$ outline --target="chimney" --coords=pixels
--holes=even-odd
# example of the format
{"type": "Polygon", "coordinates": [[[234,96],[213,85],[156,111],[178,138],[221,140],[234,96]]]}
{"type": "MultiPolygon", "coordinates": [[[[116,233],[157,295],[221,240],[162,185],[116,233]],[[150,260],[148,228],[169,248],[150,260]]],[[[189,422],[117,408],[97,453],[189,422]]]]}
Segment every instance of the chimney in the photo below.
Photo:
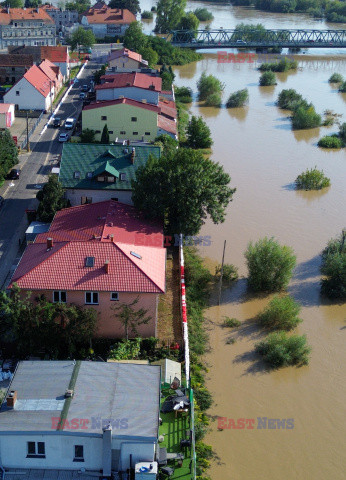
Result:
{"type": "Polygon", "coordinates": [[[132,148],[131,159],[131,163],[134,164],[135,162],[135,148],[132,148]]]}
{"type": "Polygon", "coordinates": [[[53,246],[53,238],[49,237],[48,239],[47,237],[47,250],[51,249],[53,246]]]}
{"type": "Polygon", "coordinates": [[[17,400],[17,391],[10,391],[9,395],[7,397],[7,407],[12,408],[14,408],[15,404],[17,400]]]}
{"type": "Polygon", "coordinates": [[[105,269],[105,273],[108,273],[106,274],[110,273],[110,264],[109,260],[106,260],[104,265],[105,269]]]}
{"type": "Polygon", "coordinates": [[[142,99],[142,103],[147,103],[147,99],[142,99]]]}
{"type": "Polygon", "coordinates": [[[110,236],[110,239],[113,243],[114,236],[112,233],[110,236]]]}

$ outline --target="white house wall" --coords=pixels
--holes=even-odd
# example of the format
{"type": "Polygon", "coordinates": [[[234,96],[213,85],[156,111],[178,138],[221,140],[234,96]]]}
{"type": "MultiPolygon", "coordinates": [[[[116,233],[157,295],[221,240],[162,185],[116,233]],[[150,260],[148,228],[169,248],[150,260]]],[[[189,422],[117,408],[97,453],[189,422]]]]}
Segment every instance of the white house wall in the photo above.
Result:
{"type": "Polygon", "coordinates": [[[67,189],[65,193],[65,197],[70,201],[72,206],[76,206],[81,205],[81,201],[82,197],[87,197],[92,199],[92,203],[100,202],[109,200],[113,198],[118,198],[118,201],[129,205],[133,205],[132,198],[132,191],[102,190],[93,190],[71,189],[67,189]]]}
{"type": "Polygon", "coordinates": [[[122,443],[121,447],[120,458],[120,470],[125,471],[130,468],[130,455],[132,455],[132,467],[134,467],[135,463],[144,462],[153,462],[155,453],[155,443],[122,443]]]}
{"type": "Polygon", "coordinates": [[[113,88],[96,90],[96,100],[112,100],[117,99],[122,96],[123,97],[139,101],[145,99],[148,103],[156,105],[158,104],[159,97],[159,93],[155,91],[151,90],[143,89],[135,87],[124,87],[120,88],[113,88]]]}
{"type": "MultiPolygon", "coordinates": [[[[19,109],[23,109],[25,110],[29,109],[34,110],[48,110],[50,106],[50,95],[47,95],[46,99],[35,87],[33,87],[24,77],[12,87],[4,96],[4,103],[11,103],[17,105],[19,109]],[[19,95],[16,95],[16,91],[19,91],[19,95]]],[[[54,87],[52,87],[53,99],[54,97],[54,87]]]]}

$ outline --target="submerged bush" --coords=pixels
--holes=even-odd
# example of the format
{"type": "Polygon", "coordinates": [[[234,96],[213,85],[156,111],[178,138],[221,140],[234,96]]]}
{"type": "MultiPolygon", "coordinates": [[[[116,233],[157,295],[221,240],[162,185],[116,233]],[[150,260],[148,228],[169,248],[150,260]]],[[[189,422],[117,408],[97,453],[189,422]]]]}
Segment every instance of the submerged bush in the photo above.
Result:
{"type": "Polygon", "coordinates": [[[141,18],[144,19],[153,19],[153,12],[151,11],[143,11],[141,14],[141,18]]]}
{"type": "Polygon", "coordinates": [[[221,97],[221,94],[224,89],[224,84],[218,79],[212,75],[207,75],[204,71],[197,83],[198,93],[199,91],[199,100],[205,100],[212,95],[217,94],[221,97]]]}
{"type": "Polygon", "coordinates": [[[284,72],[285,72],[292,69],[297,69],[298,65],[297,61],[290,59],[285,57],[278,62],[268,63],[262,63],[258,69],[261,71],[284,72]]]}
{"type": "Polygon", "coordinates": [[[194,13],[196,17],[197,17],[199,21],[204,22],[213,20],[214,17],[212,13],[205,8],[198,8],[194,10],[194,13]]]}
{"type": "Polygon", "coordinates": [[[321,138],[318,142],[318,146],[322,148],[342,148],[343,146],[343,141],[336,135],[332,136],[325,136],[321,138]]]}
{"type": "Polygon", "coordinates": [[[321,273],[326,277],[321,280],[321,293],[332,299],[339,299],[346,300],[346,228],[341,233],[340,237],[330,240],[322,253],[322,258],[321,273]]]}
{"type": "Polygon", "coordinates": [[[269,86],[276,85],[276,78],[275,74],[271,71],[265,71],[261,76],[259,82],[261,87],[262,86],[269,86]]]}
{"type": "Polygon", "coordinates": [[[248,90],[246,87],[245,89],[239,90],[230,95],[226,104],[227,109],[228,108],[233,108],[242,107],[248,102],[249,96],[248,90]]]}
{"type": "Polygon", "coordinates": [[[298,317],[301,307],[293,298],[289,296],[283,297],[274,297],[266,308],[258,315],[258,319],[261,325],[269,329],[290,330],[296,327],[296,326],[303,321],[298,317]]]}
{"type": "Polygon", "coordinates": [[[290,247],[286,246],[282,246],[273,238],[269,238],[265,237],[254,244],[250,241],[245,255],[249,272],[248,284],[251,289],[258,292],[263,291],[268,292],[279,291],[285,288],[288,284],[292,275],[293,269],[296,263],[296,257],[290,247]]]}
{"type": "Polygon", "coordinates": [[[238,327],[241,325],[241,322],[235,318],[225,317],[224,316],[224,321],[222,325],[225,327],[231,328],[238,327]]]}
{"type": "Polygon", "coordinates": [[[222,102],[221,95],[220,93],[215,93],[217,92],[210,94],[205,100],[204,106],[209,106],[220,107],[222,102]]]}
{"type": "Polygon", "coordinates": [[[297,177],[295,181],[296,189],[314,190],[318,190],[330,186],[330,179],[324,175],[323,171],[319,170],[315,166],[315,168],[308,169],[297,177]]]}
{"type": "Polygon", "coordinates": [[[340,92],[345,93],[346,91],[346,81],[345,81],[340,85],[339,90],[340,92]]]}
{"type": "Polygon", "coordinates": [[[192,92],[191,88],[187,87],[175,87],[174,91],[175,93],[176,100],[183,103],[191,103],[192,101],[192,92]]]}
{"type": "Polygon", "coordinates": [[[285,89],[280,92],[280,93],[278,97],[277,103],[280,108],[294,111],[295,110],[300,106],[307,106],[309,105],[306,100],[303,99],[302,95],[301,95],[293,89],[285,89]]]}
{"type": "Polygon", "coordinates": [[[278,332],[274,332],[268,335],[266,339],[256,344],[255,347],[256,352],[263,356],[264,360],[273,368],[278,368],[291,365],[307,365],[309,361],[309,357],[311,349],[307,344],[306,336],[295,335],[289,336],[283,331],[278,332]]]}
{"type": "Polygon", "coordinates": [[[316,113],[315,109],[312,105],[307,108],[304,106],[300,106],[294,111],[292,119],[292,125],[293,129],[306,129],[313,128],[317,127],[321,125],[321,116],[316,113]]]}
{"type": "MultiPolygon", "coordinates": [[[[237,280],[238,280],[238,268],[231,264],[224,264],[223,269],[223,281],[229,283],[233,282],[237,280]]],[[[221,273],[221,265],[218,265],[215,269],[215,276],[217,280],[220,279],[221,273]]]]}
{"type": "Polygon", "coordinates": [[[342,83],[343,81],[343,76],[341,74],[337,73],[333,73],[329,79],[328,82],[331,83],[342,83]]]}

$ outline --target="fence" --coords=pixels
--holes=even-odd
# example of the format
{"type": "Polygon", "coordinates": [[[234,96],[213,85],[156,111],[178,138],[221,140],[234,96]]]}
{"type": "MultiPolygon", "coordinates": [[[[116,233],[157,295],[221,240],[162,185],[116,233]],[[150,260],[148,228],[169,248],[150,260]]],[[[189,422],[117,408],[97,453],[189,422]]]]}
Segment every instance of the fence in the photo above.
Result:
{"type": "MultiPolygon", "coordinates": [[[[28,140],[28,138],[30,142],[30,138],[33,133],[34,132],[44,113],[42,110],[37,118],[36,116],[29,118],[36,118],[36,120],[32,126],[31,126],[27,136],[26,131],[24,131],[21,136],[21,138],[24,134],[25,138],[24,139],[19,145],[22,150],[26,148],[28,140]]],[[[30,114],[31,115],[32,111],[30,114]]]]}

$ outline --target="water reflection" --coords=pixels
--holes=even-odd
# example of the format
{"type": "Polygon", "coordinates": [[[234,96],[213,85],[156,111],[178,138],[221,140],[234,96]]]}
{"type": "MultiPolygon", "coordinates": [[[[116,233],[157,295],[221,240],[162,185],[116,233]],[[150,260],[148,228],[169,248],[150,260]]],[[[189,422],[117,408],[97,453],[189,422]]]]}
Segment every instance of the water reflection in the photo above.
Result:
{"type": "Polygon", "coordinates": [[[296,195],[301,198],[305,200],[308,204],[320,199],[330,191],[331,187],[327,187],[320,190],[312,190],[308,191],[304,190],[296,190],[296,195]]]}
{"type": "Polygon", "coordinates": [[[320,129],[318,126],[318,128],[299,130],[292,130],[294,136],[297,142],[299,142],[303,141],[309,143],[310,143],[312,139],[318,139],[320,136],[320,129]]]}
{"type": "Polygon", "coordinates": [[[233,118],[237,119],[238,121],[243,122],[245,121],[249,112],[249,107],[247,106],[243,107],[237,108],[227,108],[227,111],[229,115],[233,118]]]}

